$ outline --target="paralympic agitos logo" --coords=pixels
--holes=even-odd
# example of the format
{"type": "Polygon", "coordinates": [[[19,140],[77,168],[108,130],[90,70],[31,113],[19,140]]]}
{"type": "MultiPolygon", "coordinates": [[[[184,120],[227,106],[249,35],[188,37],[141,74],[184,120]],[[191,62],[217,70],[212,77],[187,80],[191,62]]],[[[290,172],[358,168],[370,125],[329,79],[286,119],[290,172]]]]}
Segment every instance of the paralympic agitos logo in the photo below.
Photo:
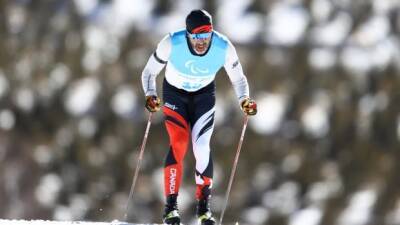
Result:
{"type": "Polygon", "coordinates": [[[196,61],[194,60],[189,60],[185,63],[185,67],[189,69],[192,72],[190,73],[197,74],[199,73],[203,74],[207,74],[209,73],[209,69],[205,68],[207,69],[200,68],[197,66],[195,64],[196,61]]]}

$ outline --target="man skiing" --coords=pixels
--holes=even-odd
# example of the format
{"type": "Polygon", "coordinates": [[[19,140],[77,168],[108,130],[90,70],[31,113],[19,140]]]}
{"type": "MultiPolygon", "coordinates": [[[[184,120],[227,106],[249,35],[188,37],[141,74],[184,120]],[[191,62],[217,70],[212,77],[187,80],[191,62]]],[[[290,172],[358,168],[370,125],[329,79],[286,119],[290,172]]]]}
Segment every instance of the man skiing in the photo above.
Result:
{"type": "Polygon", "coordinates": [[[165,125],[169,135],[170,147],[166,158],[164,170],[164,187],[166,199],[165,211],[163,217],[163,223],[174,225],[180,224],[180,218],[178,210],[177,200],[183,172],[183,160],[191,137],[196,164],[195,176],[196,186],[196,198],[198,202],[196,212],[200,225],[215,225],[215,220],[212,216],[209,205],[213,174],[213,165],[210,153],[210,140],[214,126],[215,104],[215,76],[220,68],[224,67],[231,81],[243,112],[248,115],[255,115],[257,111],[257,105],[249,96],[249,87],[234,47],[226,37],[213,30],[212,19],[209,13],[204,10],[193,10],[186,16],[186,28],[166,35],[159,43],[156,50],[149,59],[142,73],[142,84],[146,98],[145,106],[151,112],[159,111],[161,103],[156,90],[156,77],[166,65],[165,77],[163,84],[163,112],[165,116],[165,125]]]}

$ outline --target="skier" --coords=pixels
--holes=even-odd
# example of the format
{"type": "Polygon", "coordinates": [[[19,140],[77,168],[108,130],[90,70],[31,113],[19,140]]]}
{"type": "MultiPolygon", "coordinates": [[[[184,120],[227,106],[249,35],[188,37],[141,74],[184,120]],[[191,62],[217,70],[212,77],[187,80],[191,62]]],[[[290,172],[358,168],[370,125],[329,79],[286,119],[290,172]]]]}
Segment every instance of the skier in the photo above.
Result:
{"type": "Polygon", "coordinates": [[[163,82],[163,112],[165,116],[165,125],[169,136],[170,144],[169,151],[166,158],[164,170],[164,187],[166,199],[165,211],[163,217],[163,223],[175,225],[180,223],[177,201],[183,170],[183,160],[191,137],[196,164],[195,172],[197,208],[196,212],[200,225],[214,225],[215,221],[210,210],[209,205],[213,174],[213,165],[210,153],[210,140],[214,126],[215,104],[215,84],[214,80],[217,72],[223,65],[232,83],[240,105],[244,113],[248,115],[255,115],[257,111],[257,105],[249,96],[249,87],[234,47],[226,37],[213,29],[212,18],[210,14],[204,10],[193,10],[186,16],[186,28],[166,35],[159,43],[156,50],[150,57],[142,73],[142,84],[146,98],[145,106],[149,112],[155,112],[160,109],[161,103],[156,90],[156,77],[166,64],[165,78],[163,82]]]}

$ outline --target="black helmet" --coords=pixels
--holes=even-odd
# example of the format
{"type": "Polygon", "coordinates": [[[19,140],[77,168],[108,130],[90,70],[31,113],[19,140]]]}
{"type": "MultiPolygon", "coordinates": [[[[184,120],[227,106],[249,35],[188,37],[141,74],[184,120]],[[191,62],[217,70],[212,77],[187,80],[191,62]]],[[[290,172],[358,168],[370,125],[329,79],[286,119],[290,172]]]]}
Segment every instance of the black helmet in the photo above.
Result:
{"type": "Polygon", "coordinates": [[[194,10],[190,12],[186,18],[186,30],[190,33],[196,33],[211,32],[212,30],[212,18],[210,14],[205,10],[194,10]]]}

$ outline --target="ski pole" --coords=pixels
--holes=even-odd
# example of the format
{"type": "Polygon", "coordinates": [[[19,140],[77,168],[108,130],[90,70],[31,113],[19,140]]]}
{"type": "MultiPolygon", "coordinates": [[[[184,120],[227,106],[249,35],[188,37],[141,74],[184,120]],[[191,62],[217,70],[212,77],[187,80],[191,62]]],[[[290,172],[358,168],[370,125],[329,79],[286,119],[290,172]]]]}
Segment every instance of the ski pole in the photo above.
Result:
{"type": "Polygon", "coordinates": [[[222,222],[226,208],[227,208],[229,196],[231,189],[238,162],[241,148],[243,142],[244,136],[246,129],[248,121],[248,117],[249,116],[245,115],[243,126],[239,142],[237,149],[236,155],[234,161],[231,173],[227,190],[225,196],[225,201],[223,209],[220,216],[219,225],[222,225],[222,222]]]}
{"type": "Polygon", "coordinates": [[[150,111],[149,115],[145,132],[143,140],[141,146],[139,155],[137,161],[135,172],[133,178],[132,184],[131,186],[129,195],[128,200],[126,205],[125,216],[124,214],[125,222],[127,219],[129,210],[130,202],[133,196],[133,193],[136,182],[139,172],[141,163],[143,156],[144,151],[147,140],[148,135],[150,128],[152,116],[153,113],[151,112],[150,111]]]}

